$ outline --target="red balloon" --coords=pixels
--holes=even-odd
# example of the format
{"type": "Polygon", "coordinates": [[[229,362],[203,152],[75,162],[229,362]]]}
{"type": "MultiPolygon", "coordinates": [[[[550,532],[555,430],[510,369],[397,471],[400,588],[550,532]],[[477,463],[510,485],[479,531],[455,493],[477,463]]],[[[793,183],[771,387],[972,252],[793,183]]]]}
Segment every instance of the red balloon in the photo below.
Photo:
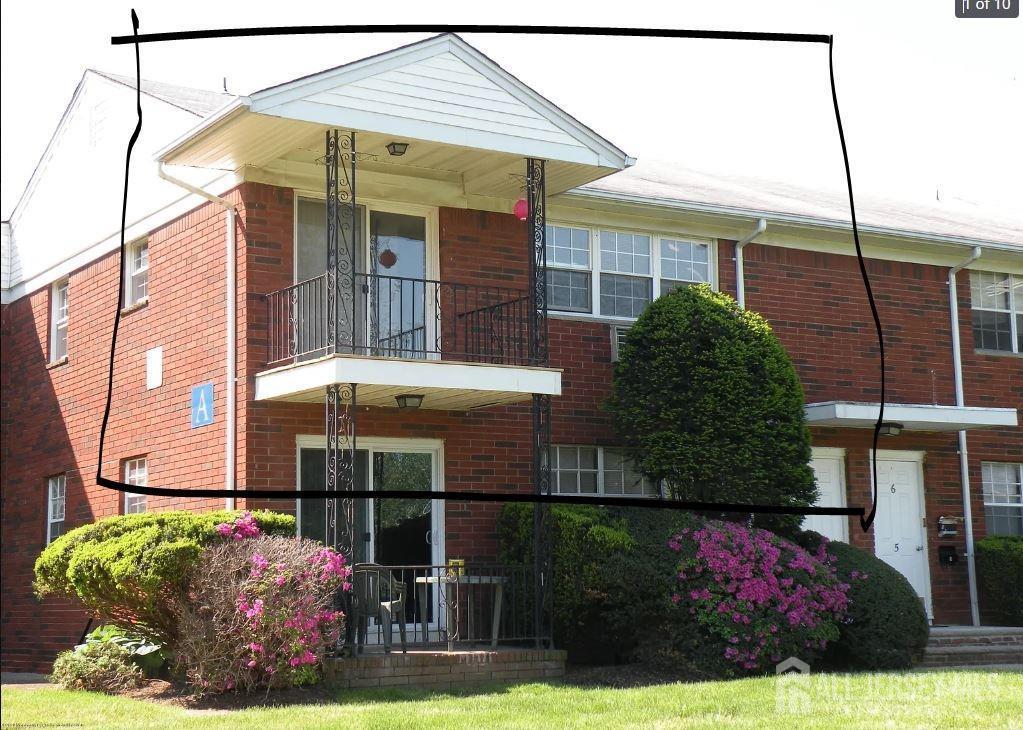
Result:
{"type": "Polygon", "coordinates": [[[518,219],[523,221],[527,219],[529,212],[528,202],[525,199],[521,198],[514,203],[513,212],[518,219]]]}

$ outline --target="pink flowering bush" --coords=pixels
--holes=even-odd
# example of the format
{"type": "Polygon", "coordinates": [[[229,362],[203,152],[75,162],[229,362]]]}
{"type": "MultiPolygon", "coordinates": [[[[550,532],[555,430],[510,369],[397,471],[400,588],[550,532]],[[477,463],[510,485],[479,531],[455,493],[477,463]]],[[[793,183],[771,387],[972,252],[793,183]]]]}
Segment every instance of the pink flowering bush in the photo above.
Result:
{"type": "Polygon", "coordinates": [[[227,540],[205,551],[198,562],[179,613],[180,643],[175,662],[190,685],[200,692],[249,691],[255,689],[309,684],[318,680],[320,664],[327,650],[337,644],[344,627],[344,615],[332,609],[338,590],[350,590],[351,570],[342,556],[312,540],[259,536],[258,528],[244,517],[217,529],[227,540]]]}
{"type": "Polygon", "coordinates": [[[716,639],[719,652],[733,673],[759,672],[792,655],[811,661],[839,636],[839,625],[846,619],[848,584],[839,580],[823,542],[814,554],[772,533],[729,522],[711,521],[683,529],[668,541],[668,548],[678,555],[675,589],[671,596],[678,622],[696,623],[709,638],[716,639]]]}

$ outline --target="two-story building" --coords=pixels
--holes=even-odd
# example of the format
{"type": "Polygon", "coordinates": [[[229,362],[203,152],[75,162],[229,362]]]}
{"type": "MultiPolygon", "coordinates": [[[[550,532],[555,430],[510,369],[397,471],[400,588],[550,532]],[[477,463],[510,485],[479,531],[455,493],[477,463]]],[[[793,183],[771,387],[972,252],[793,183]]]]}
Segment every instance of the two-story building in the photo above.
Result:
{"type": "MultiPolygon", "coordinates": [[[[124,150],[135,121],[135,80],[87,70],[3,234],[2,333],[3,667],[35,670],[77,639],[87,620],[79,606],[32,596],[32,564],[45,545],[68,529],[105,516],[151,510],[223,508],[226,500],[125,495],[97,486],[95,478],[114,319],[121,298],[111,411],[101,469],[105,477],[139,486],[229,489],[226,506],[294,511],[301,534],[342,543],[360,560],[405,567],[496,558],[494,503],[386,499],[316,501],[260,497],[260,491],[334,488],[563,493],[612,498],[659,493],[625,461],[606,410],[618,339],[651,299],[677,286],[705,281],[767,317],[795,362],[805,389],[821,505],[870,505],[870,434],[879,403],[877,342],[853,250],[846,199],[760,181],[703,175],[669,164],[637,162],[456,36],[444,35],[240,97],[142,81],[143,130],[132,160],[123,273],[120,222],[124,150]]],[[[873,551],[907,576],[936,624],[980,622],[970,545],[987,533],[1023,533],[1023,436],[1016,417],[1023,398],[1023,225],[877,201],[857,198],[863,247],[886,335],[889,380],[876,522],[868,534],[846,518],[809,518],[813,529],[873,551]]],[[[427,633],[444,628],[441,610],[416,611],[427,633]]]]}

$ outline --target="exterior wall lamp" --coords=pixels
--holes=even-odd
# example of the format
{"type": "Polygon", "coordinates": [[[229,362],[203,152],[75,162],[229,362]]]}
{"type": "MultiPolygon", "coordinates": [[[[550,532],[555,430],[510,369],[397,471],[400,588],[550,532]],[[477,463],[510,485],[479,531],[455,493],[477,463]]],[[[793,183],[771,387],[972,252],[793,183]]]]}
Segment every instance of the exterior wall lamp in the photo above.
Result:
{"type": "Polygon", "coordinates": [[[398,409],[418,409],[421,405],[424,399],[424,396],[419,394],[403,394],[395,396],[398,409]]]}
{"type": "Polygon", "coordinates": [[[386,149],[391,156],[403,156],[406,152],[409,146],[409,143],[393,141],[386,145],[386,149]]]}
{"type": "Polygon", "coordinates": [[[879,431],[880,435],[887,436],[899,436],[903,428],[903,424],[894,422],[883,422],[879,431]]]}

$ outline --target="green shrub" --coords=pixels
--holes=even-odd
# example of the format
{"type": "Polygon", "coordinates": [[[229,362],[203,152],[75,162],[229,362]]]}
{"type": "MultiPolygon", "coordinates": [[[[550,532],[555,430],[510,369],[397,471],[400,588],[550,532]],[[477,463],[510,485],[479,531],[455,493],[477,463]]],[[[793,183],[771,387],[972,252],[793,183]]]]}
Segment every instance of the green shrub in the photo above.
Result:
{"type": "Polygon", "coordinates": [[[130,653],[122,647],[112,642],[95,642],[81,645],[74,650],[62,652],[55,660],[51,677],[52,681],[67,689],[96,691],[112,693],[141,686],[146,681],[143,672],[131,659],[130,653]]]}
{"type": "MultiPolygon", "coordinates": [[[[554,636],[557,647],[568,650],[571,661],[577,663],[609,663],[633,659],[640,643],[652,630],[650,623],[654,616],[667,610],[668,586],[672,572],[672,557],[665,549],[668,537],[688,519],[684,514],[640,509],[610,509],[594,505],[553,505],[551,509],[554,574],[554,636]]],[[[533,505],[509,504],[504,506],[498,522],[503,561],[533,566],[533,505]]]]}
{"type": "MultiPolygon", "coordinates": [[[[609,403],[617,432],[642,473],[655,480],[663,480],[674,499],[799,506],[813,505],[817,495],[813,473],[809,466],[810,438],[805,419],[803,393],[793,364],[768,324],[760,315],[741,309],[731,297],[701,285],[677,289],[653,301],[631,327],[623,343],[615,369],[613,393],[609,403]]],[[[793,532],[801,522],[800,516],[757,516],[757,526],[793,532]]]]}
{"type": "Polygon", "coordinates": [[[1023,626],[1023,598],[1021,594],[1023,583],[1023,536],[993,535],[975,542],[978,589],[982,607],[992,620],[1003,625],[1014,626],[1023,626]]]}
{"type": "MultiPolygon", "coordinates": [[[[241,512],[215,512],[199,513],[176,511],[111,517],[70,531],[53,542],[42,552],[35,564],[35,589],[40,598],[56,593],[77,598],[89,609],[123,626],[129,626],[147,638],[168,647],[173,646],[175,635],[175,620],[171,607],[181,592],[189,570],[199,557],[203,547],[218,538],[215,526],[236,519],[241,512]]],[[[271,512],[254,512],[253,516],[264,534],[294,535],[294,517],[271,512]]]]}
{"type": "Polygon", "coordinates": [[[166,659],[159,645],[153,643],[138,634],[120,627],[113,624],[106,624],[98,627],[86,635],[84,644],[114,643],[127,651],[130,658],[148,677],[154,677],[158,675],[166,663],[166,659]]]}
{"type": "MultiPolygon", "coordinates": [[[[830,646],[823,658],[824,664],[840,669],[856,669],[873,670],[910,668],[922,658],[929,632],[927,616],[919,597],[903,575],[883,561],[868,552],[839,541],[828,541],[826,550],[835,558],[833,564],[840,579],[849,584],[847,621],[840,626],[840,639],[830,646]]],[[[797,542],[809,550],[816,550],[824,538],[815,532],[807,531],[797,536],[797,542]]]]}

